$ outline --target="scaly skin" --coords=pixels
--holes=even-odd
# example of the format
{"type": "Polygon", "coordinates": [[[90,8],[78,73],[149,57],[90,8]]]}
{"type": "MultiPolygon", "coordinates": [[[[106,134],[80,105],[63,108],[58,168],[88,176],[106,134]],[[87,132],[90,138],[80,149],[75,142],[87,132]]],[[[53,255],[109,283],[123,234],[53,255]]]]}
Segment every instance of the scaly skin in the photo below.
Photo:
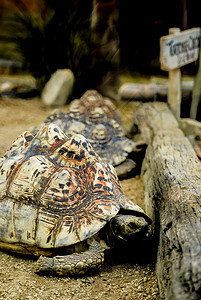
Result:
{"type": "Polygon", "coordinates": [[[74,253],[70,255],[62,256],[57,256],[50,258],[42,256],[38,259],[35,271],[37,274],[49,273],[62,276],[76,276],[83,275],[90,272],[97,270],[103,263],[104,259],[104,250],[96,240],[93,240],[90,244],[88,250],[84,252],[78,253],[74,253]]]}

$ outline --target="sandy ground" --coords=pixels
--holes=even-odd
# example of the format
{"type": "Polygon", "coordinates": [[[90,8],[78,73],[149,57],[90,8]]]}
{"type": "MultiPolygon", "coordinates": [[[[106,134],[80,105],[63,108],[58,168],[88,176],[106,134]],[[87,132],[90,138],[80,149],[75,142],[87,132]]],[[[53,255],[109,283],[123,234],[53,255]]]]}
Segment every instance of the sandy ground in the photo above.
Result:
{"type": "MultiPolygon", "coordinates": [[[[132,299],[136,300],[145,299],[159,299],[155,270],[155,264],[151,250],[152,244],[146,245],[133,245],[127,249],[119,251],[115,250],[106,252],[105,257],[105,264],[95,275],[79,278],[49,277],[35,275],[34,270],[35,260],[0,251],[0,299],[102,299],[132,299]]],[[[31,128],[36,125],[40,124],[53,109],[45,107],[38,98],[26,100],[3,98],[0,101],[0,155],[2,155],[20,133],[31,128]]],[[[126,196],[144,208],[144,194],[143,185],[139,176],[121,181],[126,196]]],[[[122,104],[121,109],[124,119],[128,120],[130,127],[132,120],[132,112],[128,115],[129,107],[122,104]]],[[[62,109],[66,110],[67,106],[62,109]]]]}

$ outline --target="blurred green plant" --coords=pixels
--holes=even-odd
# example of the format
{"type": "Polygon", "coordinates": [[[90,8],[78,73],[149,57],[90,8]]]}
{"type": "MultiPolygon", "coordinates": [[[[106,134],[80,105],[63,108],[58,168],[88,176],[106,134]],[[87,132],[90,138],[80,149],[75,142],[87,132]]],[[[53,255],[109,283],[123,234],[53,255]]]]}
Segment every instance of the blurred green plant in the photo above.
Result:
{"type": "Polygon", "coordinates": [[[30,12],[22,0],[15,0],[18,9],[7,15],[3,18],[0,33],[0,40],[4,46],[0,50],[0,56],[5,56],[15,58],[21,60],[29,72],[35,77],[40,92],[50,77],[57,69],[70,68],[73,72],[75,76],[75,83],[73,97],[79,97],[85,90],[96,87],[108,70],[116,70],[117,66],[106,57],[102,57],[95,55],[98,45],[95,45],[92,40],[92,34],[90,24],[90,17],[92,10],[92,0],[81,1],[69,0],[53,0],[45,1],[46,5],[40,12],[36,13],[30,12]]]}

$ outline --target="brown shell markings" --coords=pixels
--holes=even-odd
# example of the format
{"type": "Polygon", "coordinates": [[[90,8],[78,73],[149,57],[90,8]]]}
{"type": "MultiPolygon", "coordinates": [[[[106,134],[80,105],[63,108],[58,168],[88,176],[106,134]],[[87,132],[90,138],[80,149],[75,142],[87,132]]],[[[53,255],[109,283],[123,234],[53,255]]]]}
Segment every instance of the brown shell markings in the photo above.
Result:
{"type": "MultiPolygon", "coordinates": [[[[91,144],[96,152],[105,162],[116,166],[124,162],[127,158],[129,154],[132,154],[135,149],[135,143],[127,138],[124,134],[123,128],[121,124],[121,117],[119,112],[113,103],[108,99],[103,98],[101,94],[94,90],[87,90],[79,100],[75,99],[71,104],[67,113],[57,110],[50,114],[44,123],[47,124],[53,123],[60,127],[67,135],[81,134],[85,136],[91,144]]],[[[34,135],[37,131],[37,127],[34,133],[34,135]]]]}
{"type": "Polygon", "coordinates": [[[1,160],[0,169],[0,240],[9,243],[19,242],[37,246],[43,248],[63,247],[82,241],[98,232],[121,208],[144,214],[142,209],[127,199],[123,193],[113,167],[104,163],[94,151],[89,142],[81,135],[75,135],[69,138],[54,124],[44,125],[35,137],[27,131],[19,137],[1,160]]]}

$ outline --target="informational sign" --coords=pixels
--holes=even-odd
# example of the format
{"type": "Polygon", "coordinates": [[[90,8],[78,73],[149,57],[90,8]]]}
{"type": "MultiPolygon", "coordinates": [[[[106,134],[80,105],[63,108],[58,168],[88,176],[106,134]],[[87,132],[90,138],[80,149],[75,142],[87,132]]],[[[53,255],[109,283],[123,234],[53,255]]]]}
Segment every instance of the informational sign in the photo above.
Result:
{"type": "Polygon", "coordinates": [[[198,59],[199,54],[200,40],[200,28],[194,28],[175,34],[171,34],[160,38],[160,57],[161,69],[167,71],[179,68],[194,61],[198,59]]]}

